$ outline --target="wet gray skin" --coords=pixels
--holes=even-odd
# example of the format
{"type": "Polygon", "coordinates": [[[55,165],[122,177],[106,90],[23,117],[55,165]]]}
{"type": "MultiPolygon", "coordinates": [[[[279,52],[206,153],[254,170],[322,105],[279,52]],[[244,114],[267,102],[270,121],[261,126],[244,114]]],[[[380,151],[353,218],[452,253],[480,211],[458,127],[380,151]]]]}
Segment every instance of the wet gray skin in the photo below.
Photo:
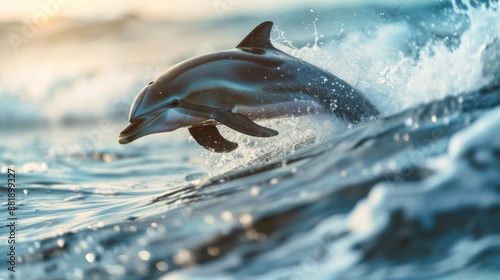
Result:
{"type": "Polygon", "coordinates": [[[189,59],[169,68],[142,89],[136,97],[131,108],[129,118],[130,124],[119,134],[119,143],[126,144],[148,134],[172,131],[181,127],[188,127],[191,134],[200,145],[215,152],[229,152],[237,148],[237,144],[226,140],[218,132],[216,125],[223,124],[239,132],[258,137],[271,137],[279,134],[275,130],[258,125],[252,120],[307,114],[330,113],[347,122],[356,124],[380,115],[376,107],[359,92],[343,80],[306,62],[293,57],[273,47],[269,38],[273,22],[264,22],[255,28],[235,49],[213,53],[189,59]]]}

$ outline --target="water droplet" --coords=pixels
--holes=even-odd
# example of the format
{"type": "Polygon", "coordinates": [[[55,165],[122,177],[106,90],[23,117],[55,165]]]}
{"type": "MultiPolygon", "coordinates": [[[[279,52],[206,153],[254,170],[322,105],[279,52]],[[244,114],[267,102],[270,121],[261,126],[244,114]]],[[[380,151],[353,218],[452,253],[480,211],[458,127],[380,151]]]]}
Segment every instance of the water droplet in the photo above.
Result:
{"type": "Polygon", "coordinates": [[[128,263],[130,259],[129,256],[125,255],[118,255],[117,258],[118,262],[123,263],[128,263]]]}
{"type": "Polygon", "coordinates": [[[343,177],[347,177],[348,176],[348,172],[346,170],[342,170],[340,174],[342,178],[343,177]]]}
{"type": "Polygon", "coordinates": [[[250,190],[250,194],[253,196],[258,196],[260,192],[260,190],[258,186],[253,186],[250,190]]]}
{"type": "Polygon", "coordinates": [[[220,252],[220,249],[218,247],[214,246],[211,246],[207,248],[207,250],[208,254],[214,257],[215,257],[219,256],[220,252]]]}
{"type": "Polygon", "coordinates": [[[95,260],[95,256],[93,254],[89,253],[88,252],[85,256],[85,258],[89,263],[93,263],[95,260]]]}
{"type": "Polygon", "coordinates": [[[251,229],[245,232],[246,237],[251,240],[258,240],[259,238],[259,234],[256,230],[252,229],[251,229]]]}
{"type": "Polygon", "coordinates": [[[156,230],[150,227],[149,226],[146,230],[146,233],[149,235],[154,235],[156,231],[154,231],[156,230]]]}
{"type": "Polygon", "coordinates": [[[102,157],[102,160],[107,163],[109,163],[113,161],[114,157],[112,155],[108,154],[104,154],[102,157]]]}
{"type": "Polygon", "coordinates": [[[84,278],[84,274],[82,270],[80,269],[75,269],[75,272],[73,274],[75,279],[82,279],[84,278]]]}
{"type": "Polygon", "coordinates": [[[165,262],[160,262],[156,263],[156,268],[160,271],[164,272],[168,270],[168,264],[165,262]]]}
{"type": "Polygon", "coordinates": [[[407,118],[405,122],[405,125],[408,126],[412,126],[413,122],[413,119],[410,117],[411,118],[407,118]]]}
{"type": "Polygon", "coordinates": [[[406,142],[408,142],[410,138],[409,134],[406,132],[403,134],[403,140],[406,142]]]}
{"type": "Polygon", "coordinates": [[[57,242],[57,246],[61,248],[63,248],[65,245],[65,241],[62,239],[58,239],[57,242]]]}
{"type": "Polygon", "coordinates": [[[397,143],[400,139],[400,137],[399,133],[394,133],[393,138],[397,143]]]}
{"type": "Polygon", "coordinates": [[[246,227],[250,226],[253,222],[253,219],[251,215],[246,213],[239,216],[239,220],[242,225],[246,227]]]}
{"type": "Polygon", "coordinates": [[[188,250],[182,249],[177,252],[177,253],[173,258],[174,263],[178,264],[179,265],[185,265],[190,263],[192,259],[191,253],[188,250]]]}
{"type": "MultiPolygon", "coordinates": [[[[106,271],[111,274],[116,275],[124,275],[125,272],[125,268],[121,265],[106,265],[105,268],[106,271]]],[[[77,278],[79,279],[83,279],[83,277],[81,278],[77,278]]]]}
{"type": "Polygon", "coordinates": [[[139,258],[143,260],[144,261],[149,261],[151,257],[151,256],[149,252],[150,251],[143,250],[138,253],[139,258]]]}
{"type": "Polygon", "coordinates": [[[224,211],[226,212],[221,213],[221,218],[226,221],[228,221],[232,219],[233,218],[233,214],[229,211],[224,211]]]}
{"type": "Polygon", "coordinates": [[[215,222],[215,218],[211,215],[207,215],[203,217],[205,218],[204,219],[205,223],[209,224],[213,224],[215,222]]]}

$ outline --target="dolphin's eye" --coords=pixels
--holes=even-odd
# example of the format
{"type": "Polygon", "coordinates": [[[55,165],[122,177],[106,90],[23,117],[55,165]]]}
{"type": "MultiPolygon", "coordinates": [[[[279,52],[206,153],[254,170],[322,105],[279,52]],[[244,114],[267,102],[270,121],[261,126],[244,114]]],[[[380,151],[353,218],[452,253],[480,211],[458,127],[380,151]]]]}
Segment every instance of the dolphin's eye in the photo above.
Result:
{"type": "Polygon", "coordinates": [[[154,81],[152,81],[147,84],[150,85],[154,83],[154,81]]]}
{"type": "Polygon", "coordinates": [[[170,104],[172,107],[176,107],[179,103],[180,102],[179,99],[175,98],[177,99],[173,99],[170,104]]]}

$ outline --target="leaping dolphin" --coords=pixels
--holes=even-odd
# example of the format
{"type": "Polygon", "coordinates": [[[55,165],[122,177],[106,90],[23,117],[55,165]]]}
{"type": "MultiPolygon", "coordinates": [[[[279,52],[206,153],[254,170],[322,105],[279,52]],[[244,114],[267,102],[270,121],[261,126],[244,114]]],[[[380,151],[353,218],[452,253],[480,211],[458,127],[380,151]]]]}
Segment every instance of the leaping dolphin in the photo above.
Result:
{"type": "Polygon", "coordinates": [[[279,134],[276,130],[258,125],[252,120],[273,118],[294,115],[329,113],[345,121],[356,124],[364,120],[378,116],[379,112],[373,104],[345,81],[315,66],[291,56],[277,49],[271,44],[270,35],[273,23],[268,21],[257,26],[233,49],[200,56],[179,63],[166,70],[142,89],[136,97],[131,107],[129,118],[130,124],[119,134],[118,143],[126,144],[148,134],[172,131],[181,127],[188,127],[190,133],[200,145],[214,152],[230,152],[237,148],[238,144],[224,139],[215,125],[223,124],[239,132],[256,137],[271,137],[279,134]]]}

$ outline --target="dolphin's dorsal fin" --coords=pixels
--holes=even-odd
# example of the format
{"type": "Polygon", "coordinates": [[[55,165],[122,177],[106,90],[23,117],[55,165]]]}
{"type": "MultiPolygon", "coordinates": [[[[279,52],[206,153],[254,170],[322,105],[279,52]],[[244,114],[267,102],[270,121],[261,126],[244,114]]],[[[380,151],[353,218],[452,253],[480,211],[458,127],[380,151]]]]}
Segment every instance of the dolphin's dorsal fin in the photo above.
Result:
{"type": "Polygon", "coordinates": [[[275,49],[270,40],[270,35],[273,24],[271,21],[267,21],[260,24],[256,27],[238,44],[236,48],[258,48],[271,49],[275,49]]]}

